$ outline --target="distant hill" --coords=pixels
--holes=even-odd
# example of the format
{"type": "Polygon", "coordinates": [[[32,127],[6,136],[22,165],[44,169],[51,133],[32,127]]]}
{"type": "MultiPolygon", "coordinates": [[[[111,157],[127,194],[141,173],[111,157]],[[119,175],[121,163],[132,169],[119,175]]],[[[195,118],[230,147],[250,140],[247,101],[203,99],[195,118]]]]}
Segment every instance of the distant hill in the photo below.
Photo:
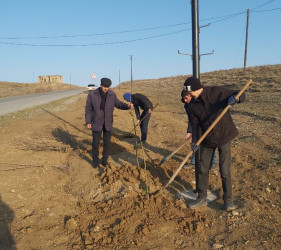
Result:
{"type": "Polygon", "coordinates": [[[61,90],[71,89],[80,88],[78,87],[70,84],[52,83],[47,84],[33,83],[20,83],[12,82],[0,81],[0,98],[5,97],[17,96],[30,94],[39,93],[49,92],[61,90]]]}

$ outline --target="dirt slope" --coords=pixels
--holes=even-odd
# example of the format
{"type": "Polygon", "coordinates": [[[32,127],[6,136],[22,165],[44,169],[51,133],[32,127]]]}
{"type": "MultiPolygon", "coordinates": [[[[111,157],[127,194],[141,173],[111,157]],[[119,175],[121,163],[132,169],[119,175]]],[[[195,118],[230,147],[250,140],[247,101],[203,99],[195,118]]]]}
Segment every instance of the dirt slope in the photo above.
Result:
{"type": "Polygon", "coordinates": [[[38,93],[42,93],[55,91],[71,89],[80,88],[78,87],[70,84],[52,83],[45,84],[37,83],[28,83],[22,84],[24,83],[6,82],[0,81],[0,98],[7,97],[25,95],[38,93]]]}
{"type": "MultiPolygon", "coordinates": [[[[160,161],[183,143],[186,131],[187,118],[180,100],[180,92],[186,76],[140,81],[134,81],[133,92],[145,93],[155,104],[159,103],[150,120],[148,142],[144,150],[138,151],[138,162],[134,148],[135,138],[130,132],[133,126],[131,111],[115,110],[110,162],[112,167],[96,169],[91,168],[91,133],[84,127],[84,109],[86,98],[86,93],[32,109],[0,117],[0,148],[1,152],[0,169],[0,249],[196,249],[280,249],[281,245],[280,161],[280,122],[281,65],[249,68],[245,75],[240,69],[207,73],[200,76],[204,85],[218,85],[240,90],[251,77],[253,84],[246,92],[246,102],[233,108],[232,113],[240,134],[232,143],[232,166],[234,201],[238,208],[232,212],[222,211],[221,182],[218,170],[210,171],[209,188],[218,198],[202,208],[192,211],[186,207],[190,200],[183,198],[184,192],[194,188],[194,168],[182,169],[168,189],[158,195],[152,195],[155,191],[160,190],[177,168],[189,150],[188,144],[171,159],[158,168],[160,161]]],[[[130,91],[131,86],[129,81],[114,89],[121,100],[124,92],[130,91]]]]}

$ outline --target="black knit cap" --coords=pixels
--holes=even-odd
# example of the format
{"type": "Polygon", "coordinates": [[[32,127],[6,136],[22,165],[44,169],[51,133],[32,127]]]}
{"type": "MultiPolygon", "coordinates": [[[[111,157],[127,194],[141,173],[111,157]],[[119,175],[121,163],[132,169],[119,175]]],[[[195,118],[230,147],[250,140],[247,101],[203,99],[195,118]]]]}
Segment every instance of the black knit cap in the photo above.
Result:
{"type": "Polygon", "coordinates": [[[108,78],[102,78],[101,81],[101,85],[105,87],[110,87],[112,83],[110,79],[108,78]]]}
{"type": "Polygon", "coordinates": [[[191,77],[187,78],[184,84],[184,90],[189,91],[187,92],[194,91],[198,90],[202,88],[203,88],[199,79],[194,77],[191,77]]]}

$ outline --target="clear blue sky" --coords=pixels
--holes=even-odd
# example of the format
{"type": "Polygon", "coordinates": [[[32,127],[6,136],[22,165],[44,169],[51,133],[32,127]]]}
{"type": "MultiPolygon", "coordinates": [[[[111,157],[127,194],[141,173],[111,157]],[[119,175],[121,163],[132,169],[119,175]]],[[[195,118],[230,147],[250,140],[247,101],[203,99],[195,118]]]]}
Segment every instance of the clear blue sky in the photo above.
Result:
{"type": "MultiPolygon", "coordinates": [[[[0,81],[22,82],[27,83],[36,82],[38,75],[62,74],[65,82],[83,86],[94,82],[91,76],[93,72],[97,75],[96,84],[100,83],[100,78],[105,77],[111,78],[115,87],[118,83],[120,70],[120,81],[131,81],[131,64],[130,55],[132,55],[133,80],[144,79],[151,79],[181,75],[192,74],[192,61],[190,56],[178,54],[178,50],[183,53],[192,53],[191,9],[190,0],[60,0],[1,0],[0,5],[0,81]]],[[[219,0],[198,0],[199,6],[199,26],[211,25],[200,30],[200,54],[208,53],[214,50],[214,54],[201,57],[200,66],[200,73],[223,69],[243,68],[245,45],[247,8],[250,10],[247,66],[255,66],[281,63],[281,0],[237,0],[233,1],[219,0]]]]}

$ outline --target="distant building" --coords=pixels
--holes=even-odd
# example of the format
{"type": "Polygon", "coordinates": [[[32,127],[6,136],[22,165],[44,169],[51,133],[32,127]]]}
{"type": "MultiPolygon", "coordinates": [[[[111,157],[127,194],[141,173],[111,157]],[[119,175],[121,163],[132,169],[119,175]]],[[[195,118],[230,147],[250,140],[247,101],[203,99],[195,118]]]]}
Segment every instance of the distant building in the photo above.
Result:
{"type": "Polygon", "coordinates": [[[38,76],[38,82],[41,83],[63,83],[63,79],[62,75],[48,75],[46,76],[38,76]]]}

